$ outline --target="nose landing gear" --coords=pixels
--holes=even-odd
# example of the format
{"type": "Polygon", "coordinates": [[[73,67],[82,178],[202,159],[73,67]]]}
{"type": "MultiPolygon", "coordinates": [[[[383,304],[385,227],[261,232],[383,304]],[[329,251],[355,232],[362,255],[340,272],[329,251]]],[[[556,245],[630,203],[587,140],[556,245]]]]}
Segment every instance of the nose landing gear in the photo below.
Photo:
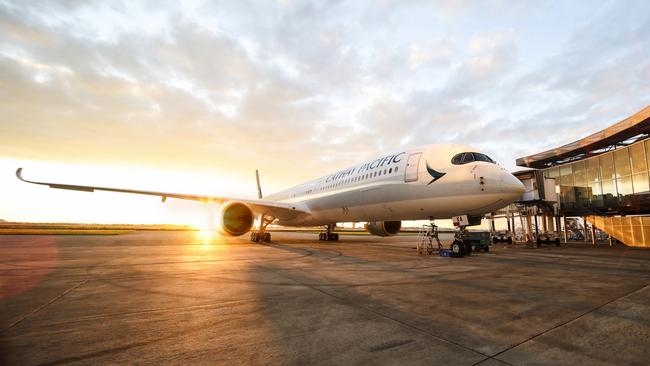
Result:
{"type": "Polygon", "coordinates": [[[451,245],[450,250],[455,254],[459,256],[465,256],[465,255],[469,256],[472,252],[472,248],[471,244],[466,241],[468,230],[463,226],[461,226],[454,236],[454,240],[451,245]]]}

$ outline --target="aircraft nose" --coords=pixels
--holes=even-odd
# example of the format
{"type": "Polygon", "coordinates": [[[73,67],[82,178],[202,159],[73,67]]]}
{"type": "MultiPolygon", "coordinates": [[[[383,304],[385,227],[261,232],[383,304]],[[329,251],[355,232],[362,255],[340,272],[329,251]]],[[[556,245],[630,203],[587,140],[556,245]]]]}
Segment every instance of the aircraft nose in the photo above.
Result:
{"type": "Polygon", "coordinates": [[[522,182],[517,178],[513,175],[506,171],[504,171],[502,175],[501,184],[500,183],[502,192],[506,193],[510,193],[514,195],[520,196],[524,194],[525,188],[522,182]]]}

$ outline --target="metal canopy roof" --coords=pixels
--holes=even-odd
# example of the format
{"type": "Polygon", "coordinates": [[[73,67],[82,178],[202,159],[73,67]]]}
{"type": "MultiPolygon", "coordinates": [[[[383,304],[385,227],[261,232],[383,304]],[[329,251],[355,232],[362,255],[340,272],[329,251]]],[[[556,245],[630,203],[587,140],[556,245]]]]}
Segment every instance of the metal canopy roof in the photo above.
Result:
{"type": "Polygon", "coordinates": [[[520,166],[540,169],[582,159],[608,151],[619,146],[625,146],[646,137],[650,136],[650,105],[633,115],[605,129],[574,142],[552,149],[525,157],[516,159],[516,164],[520,166]]]}

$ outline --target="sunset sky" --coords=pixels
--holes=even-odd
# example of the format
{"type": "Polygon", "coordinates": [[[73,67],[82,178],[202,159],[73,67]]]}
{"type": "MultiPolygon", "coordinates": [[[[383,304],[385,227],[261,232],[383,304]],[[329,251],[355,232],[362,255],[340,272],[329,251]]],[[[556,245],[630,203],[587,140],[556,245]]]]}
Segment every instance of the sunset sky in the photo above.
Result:
{"type": "Polygon", "coordinates": [[[195,223],[205,220],[207,208],[198,203],[110,193],[89,193],[55,190],[19,182],[13,174],[21,165],[27,178],[138,189],[248,197],[255,197],[254,169],[259,168],[265,193],[278,190],[390,151],[428,143],[457,142],[476,146],[513,171],[516,158],[570,142],[625,118],[650,104],[650,12],[647,1],[294,1],[169,2],[159,1],[0,1],[0,218],[9,221],[130,223],[195,223]]]}

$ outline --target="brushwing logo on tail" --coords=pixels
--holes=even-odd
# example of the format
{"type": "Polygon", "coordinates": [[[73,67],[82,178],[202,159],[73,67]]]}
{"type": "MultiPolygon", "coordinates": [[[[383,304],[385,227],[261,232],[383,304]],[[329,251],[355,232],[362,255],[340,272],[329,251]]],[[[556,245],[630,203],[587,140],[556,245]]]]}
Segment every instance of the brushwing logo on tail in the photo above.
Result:
{"type": "Polygon", "coordinates": [[[432,177],[433,179],[427,184],[429,185],[441,178],[447,173],[442,173],[437,171],[430,167],[428,162],[427,160],[426,167],[428,172],[432,177]]]}

